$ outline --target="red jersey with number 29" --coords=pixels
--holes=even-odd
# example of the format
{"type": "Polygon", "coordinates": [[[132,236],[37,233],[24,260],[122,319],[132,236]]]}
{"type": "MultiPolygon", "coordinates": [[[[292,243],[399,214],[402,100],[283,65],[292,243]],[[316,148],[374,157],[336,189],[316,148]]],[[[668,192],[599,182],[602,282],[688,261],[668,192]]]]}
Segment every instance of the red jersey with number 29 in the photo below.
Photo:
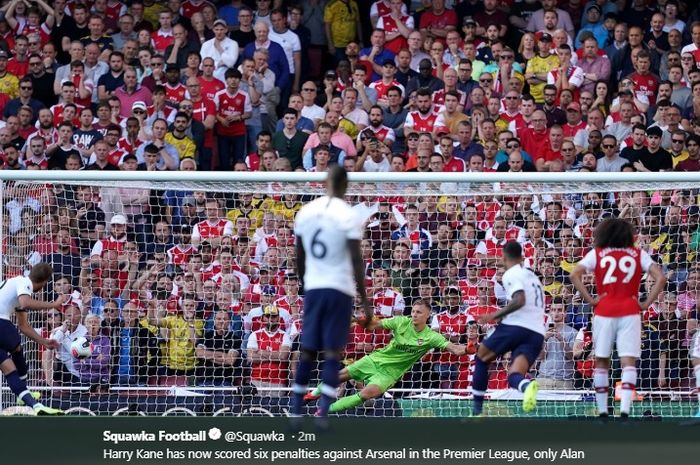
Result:
{"type": "Polygon", "coordinates": [[[602,296],[594,311],[596,315],[608,317],[621,317],[631,315],[640,314],[641,308],[639,304],[639,291],[642,274],[648,270],[654,263],[647,252],[638,248],[607,248],[603,249],[597,248],[589,251],[580,263],[588,271],[594,271],[597,291],[599,296],[602,296]]]}

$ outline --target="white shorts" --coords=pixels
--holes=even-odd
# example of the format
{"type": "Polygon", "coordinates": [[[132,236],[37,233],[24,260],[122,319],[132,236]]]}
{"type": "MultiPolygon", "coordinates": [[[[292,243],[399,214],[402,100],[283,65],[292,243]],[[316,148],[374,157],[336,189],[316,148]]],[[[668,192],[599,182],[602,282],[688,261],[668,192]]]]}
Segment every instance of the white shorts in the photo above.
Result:
{"type": "Polygon", "coordinates": [[[611,358],[613,350],[613,346],[615,346],[620,357],[632,357],[639,358],[641,355],[641,315],[630,315],[622,317],[607,317],[595,315],[593,318],[593,327],[592,325],[594,353],[596,358],[611,358]]]}
{"type": "Polygon", "coordinates": [[[700,328],[694,335],[691,341],[690,350],[690,357],[694,359],[700,359],[700,328]]]}

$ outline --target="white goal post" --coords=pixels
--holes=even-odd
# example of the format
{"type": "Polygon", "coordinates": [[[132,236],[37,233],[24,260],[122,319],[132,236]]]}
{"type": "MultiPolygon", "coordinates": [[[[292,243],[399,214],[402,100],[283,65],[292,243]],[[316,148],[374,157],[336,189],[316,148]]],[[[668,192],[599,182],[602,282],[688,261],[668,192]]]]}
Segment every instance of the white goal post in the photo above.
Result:
{"type": "MultiPolygon", "coordinates": [[[[299,205],[324,192],[325,173],[273,172],[123,172],[0,170],[0,281],[26,272],[37,262],[51,263],[62,283],[51,283],[43,298],[69,291],[73,310],[62,309],[57,321],[73,316],[82,328],[98,323],[106,354],[80,360],[25,344],[29,370],[28,384],[51,404],[78,414],[285,415],[297,351],[302,300],[287,300],[294,260],[292,222],[299,205]],[[281,317],[277,328],[289,342],[289,357],[283,362],[250,362],[251,336],[264,329],[260,319],[249,314],[273,301],[281,317]],[[191,229],[206,217],[209,199],[219,218],[230,221],[229,239],[191,240],[191,229]],[[230,325],[221,338],[236,338],[234,342],[217,341],[216,312],[227,312],[230,325]],[[125,245],[110,237],[112,224],[120,224],[126,222],[125,245]],[[124,326],[124,308],[137,312],[133,328],[124,326]],[[184,317],[190,304],[195,317],[184,317]]],[[[691,298],[700,295],[698,257],[700,241],[700,173],[532,173],[349,173],[348,200],[366,213],[367,280],[378,318],[409,312],[412,300],[428,297],[434,307],[433,328],[458,342],[478,341],[489,328],[469,329],[478,313],[502,304],[497,257],[490,255],[495,222],[504,222],[506,238],[520,241],[527,253],[525,263],[543,276],[549,305],[563,305],[566,320],[555,327],[568,343],[560,348],[552,342],[530,375],[545,379],[538,416],[586,415],[595,411],[587,370],[591,344],[586,338],[590,313],[567,280],[567,271],[590,244],[590,233],[597,220],[618,214],[637,224],[640,241],[670,276],[668,288],[645,316],[644,351],[634,415],[687,416],[698,408],[691,392],[695,383],[688,359],[688,346],[693,330],[691,298]],[[446,296],[453,291],[459,296],[458,323],[437,314],[447,311],[446,296]],[[421,216],[416,227],[409,225],[405,208],[416,208],[421,216]]],[[[470,408],[471,354],[461,359],[431,352],[372,408],[359,408],[347,414],[381,416],[465,416],[470,408]]],[[[520,415],[513,401],[519,398],[501,379],[509,361],[504,358],[493,367],[487,413],[507,416],[520,415]]],[[[352,333],[346,356],[348,362],[387,343],[387,336],[352,333]]],[[[58,324],[36,311],[31,320],[37,331],[51,337],[58,324]]],[[[15,400],[0,376],[0,411],[15,412],[15,400]]],[[[620,378],[613,369],[611,387],[620,378]]],[[[356,387],[351,383],[343,387],[345,394],[356,387]]]]}

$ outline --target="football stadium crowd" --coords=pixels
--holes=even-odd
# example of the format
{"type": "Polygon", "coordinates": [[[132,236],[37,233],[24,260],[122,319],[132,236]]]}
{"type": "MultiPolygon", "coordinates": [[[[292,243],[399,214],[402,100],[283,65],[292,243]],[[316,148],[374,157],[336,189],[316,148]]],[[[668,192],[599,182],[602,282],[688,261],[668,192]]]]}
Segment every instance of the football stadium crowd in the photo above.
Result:
{"type": "MultiPolygon", "coordinates": [[[[574,181],[591,172],[700,170],[700,9],[695,2],[672,0],[453,0],[291,0],[222,1],[192,0],[2,0],[0,10],[0,144],[3,169],[112,170],[326,171],[332,163],[357,172],[571,172],[574,181]]],[[[72,296],[63,309],[47,311],[36,324],[61,347],[32,351],[39,380],[51,386],[252,385],[270,396],[283,396],[294,373],[303,309],[303,288],[295,270],[294,216],[308,196],[187,191],[54,184],[50,186],[6,183],[3,195],[3,271],[6,278],[26,273],[34,263],[49,262],[55,271],[51,292],[72,296]],[[79,360],[71,355],[70,343],[83,335],[93,342],[93,355],[79,360]]],[[[408,388],[468,389],[475,348],[494,323],[478,324],[477,318],[504,303],[500,249],[508,239],[522,243],[526,264],[540,275],[547,295],[548,329],[543,353],[532,374],[544,389],[589,389],[592,383],[591,309],[575,291],[567,275],[591,246],[591,233],[601,219],[618,215],[636,224],[638,245],[647,248],[670,278],[666,291],[645,313],[639,389],[684,389],[690,386],[688,345],[697,328],[699,220],[697,191],[644,191],[608,193],[477,196],[405,193],[349,198],[366,223],[362,248],[368,289],[378,319],[409,313],[414,299],[429,300],[434,311],[431,326],[454,342],[469,344],[467,356],[429,353],[400,384],[408,388]]],[[[352,361],[386,344],[389,336],[353,324],[344,356],[352,361]]],[[[490,388],[506,388],[507,357],[494,364],[490,388]]]]}

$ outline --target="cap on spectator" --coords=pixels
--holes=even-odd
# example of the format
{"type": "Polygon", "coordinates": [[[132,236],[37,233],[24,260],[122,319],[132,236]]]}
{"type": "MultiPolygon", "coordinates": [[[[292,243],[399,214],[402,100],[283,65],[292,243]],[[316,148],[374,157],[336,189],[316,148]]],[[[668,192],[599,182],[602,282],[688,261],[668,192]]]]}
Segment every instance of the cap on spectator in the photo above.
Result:
{"type": "Polygon", "coordinates": [[[581,112],[581,107],[579,103],[577,102],[571,102],[567,107],[567,111],[574,111],[581,112]]]}
{"type": "Polygon", "coordinates": [[[477,23],[476,22],[472,17],[468,16],[465,16],[463,20],[463,25],[466,26],[472,26],[476,27],[477,23]]]}
{"type": "Polygon", "coordinates": [[[145,102],[141,101],[135,101],[132,106],[132,110],[139,109],[146,111],[147,109],[145,102]]]}
{"type": "Polygon", "coordinates": [[[179,303],[177,299],[175,298],[169,298],[166,304],[166,309],[167,313],[177,313],[180,309],[179,303]]]}
{"type": "Polygon", "coordinates": [[[263,285],[261,289],[261,294],[264,295],[276,295],[277,291],[275,287],[271,285],[263,285]]]}
{"type": "Polygon", "coordinates": [[[444,294],[447,295],[461,295],[461,293],[460,289],[456,286],[448,286],[445,290],[444,294]]]}
{"type": "Polygon", "coordinates": [[[110,223],[112,225],[117,224],[122,225],[126,225],[127,223],[126,217],[120,214],[117,214],[112,217],[110,223]]]}
{"type": "Polygon", "coordinates": [[[394,59],[385,59],[382,64],[384,66],[391,65],[389,66],[395,67],[396,65],[394,59]]]}
{"type": "Polygon", "coordinates": [[[600,15],[601,11],[601,10],[599,6],[595,4],[591,5],[593,6],[590,6],[586,13],[590,12],[592,10],[597,10],[600,15]]]}
{"type": "Polygon", "coordinates": [[[263,311],[263,315],[268,316],[279,316],[279,311],[276,305],[268,305],[264,307],[263,311]]]}
{"type": "Polygon", "coordinates": [[[542,42],[552,42],[552,40],[553,40],[551,35],[547,33],[543,33],[540,37],[539,41],[542,42]]]}
{"type": "Polygon", "coordinates": [[[325,73],[325,78],[328,79],[337,79],[337,75],[335,71],[334,70],[330,70],[325,73]]]}
{"type": "Polygon", "coordinates": [[[185,197],[184,196],[182,203],[183,206],[187,205],[192,206],[196,206],[196,202],[194,198],[195,197],[189,196],[185,197]]]}
{"type": "Polygon", "coordinates": [[[213,23],[212,28],[218,25],[221,25],[227,28],[228,28],[228,25],[224,19],[218,18],[220,19],[216,19],[213,23]]]}
{"type": "Polygon", "coordinates": [[[648,128],[647,127],[646,134],[648,136],[653,136],[662,137],[663,132],[661,128],[657,126],[653,126],[648,128]]]}
{"type": "Polygon", "coordinates": [[[0,59],[8,59],[8,54],[4,50],[0,50],[0,59]]]}

